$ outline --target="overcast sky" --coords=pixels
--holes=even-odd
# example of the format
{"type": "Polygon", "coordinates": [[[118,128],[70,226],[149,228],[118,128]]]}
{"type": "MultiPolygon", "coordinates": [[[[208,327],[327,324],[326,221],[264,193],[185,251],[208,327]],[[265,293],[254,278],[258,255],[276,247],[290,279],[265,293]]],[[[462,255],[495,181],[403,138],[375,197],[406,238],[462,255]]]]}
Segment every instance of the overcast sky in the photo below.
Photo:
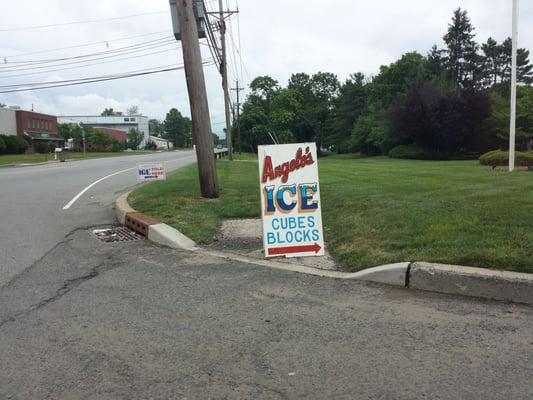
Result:
{"type": "MultiPolygon", "coordinates": [[[[230,26],[232,35],[228,37],[230,48],[230,79],[232,84],[237,78],[247,84],[257,75],[270,75],[284,85],[292,73],[326,71],[334,73],[343,81],[353,72],[375,73],[381,65],[393,62],[404,53],[415,50],[425,55],[434,43],[440,45],[454,8],[461,7],[467,10],[476,29],[478,42],[484,42],[490,35],[500,41],[511,35],[511,0],[402,0],[361,1],[345,0],[240,0],[240,37],[243,68],[231,42],[238,48],[239,37],[237,20],[233,16],[230,26]]],[[[163,41],[172,34],[168,0],[93,0],[89,2],[66,0],[18,0],[3,6],[0,15],[0,61],[8,60],[0,66],[0,86],[31,82],[54,81],[111,74],[182,63],[182,56],[179,42],[163,41]],[[121,56],[131,59],[53,72],[42,68],[26,69],[11,62],[69,57],[118,49],[145,42],[145,51],[121,56]],[[104,22],[66,25],[40,29],[4,30],[77,21],[120,17],[150,12],[162,13],[104,22]],[[93,45],[35,54],[22,54],[85,44],[99,42],[93,45]]],[[[0,102],[25,108],[57,115],[97,115],[107,106],[124,112],[129,105],[137,105],[143,114],[163,120],[169,108],[176,107],[186,115],[190,115],[184,73],[180,70],[161,74],[86,85],[10,94],[0,94],[0,102]]],[[[223,100],[220,76],[213,65],[205,68],[213,129],[219,134],[224,126],[223,100]]],[[[533,2],[522,1],[520,6],[519,47],[533,48],[533,2]]],[[[236,9],[236,0],[223,0],[229,9],[236,9]]],[[[52,69],[78,67],[84,64],[63,64],[52,69]]],[[[217,1],[207,0],[208,7],[214,8],[217,1]]],[[[208,49],[204,46],[205,58],[209,57],[208,49]]],[[[93,62],[115,60],[111,58],[93,62]]]]}

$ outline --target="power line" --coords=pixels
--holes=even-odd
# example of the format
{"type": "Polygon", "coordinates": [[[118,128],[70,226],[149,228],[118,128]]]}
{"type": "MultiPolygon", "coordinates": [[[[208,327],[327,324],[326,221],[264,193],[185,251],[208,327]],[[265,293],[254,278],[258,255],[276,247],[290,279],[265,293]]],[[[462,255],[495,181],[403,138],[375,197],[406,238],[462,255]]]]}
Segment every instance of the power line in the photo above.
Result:
{"type": "Polygon", "coordinates": [[[32,70],[36,70],[49,69],[47,68],[69,65],[82,64],[88,62],[101,60],[113,58],[136,53],[143,51],[156,49],[157,48],[166,47],[170,45],[174,45],[174,40],[170,40],[165,42],[142,49],[133,49],[116,54],[107,55],[102,57],[94,57],[90,59],[86,60],[79,60],[67,62],[64,62],[60,64],[44,65],[31,66],[31,67],[22,66],[7,68],[0,69],[0,73],[7,72],[14,72],[32,70]]]}
{"type": "Polygon", "coordinates": [[[106,64],[126,60],[143,57],[170,52],[175,50],[179,50],[181,47],[174,47],[172,48],[158,51],[126,57],[114,59],[109,60],[100,62],[92,63],[70,67],[62,68],[51,69],[44,71],[34,72],[23,74],[0,76],[0,79],[16,78],[26,76],[32,76],[37,75],[54,72],[83,68],[91,66],[106,64]]]}
{"type": "Polygon", "coordinates": [[[3,56],[2,58],[9,59],[23,57],[25,56],[39,54],[55,52],[63,50],[100,45],[105,45],[111,43],[142,37],[151,36],[164,33],[168,33],[168,30],[159,31],[143,34],[124,37],[115,39],[103,40],[92,42],[76,45],[69,46],[56,48],[51,48],[43,50],[36,51],[3,56]]]}
{"type": "MultiPolygon", "coordinates": [[[[14,85],[0,86],[0,93],[11,93],[15,92],[39,90],[53,88],[86,84],[107,81],[122,79],[139,76],[149,75],[154,74],[179,70],[184,68],[183,65],[168,65],[170,66],[154,67],[158,69],[135,71],[125,73],[95,77],[74,79],[73,80],[53,81],[45,82],[14,85]]],[[[204,66],[212,64],[212,60],[204,60],[203,63],[204,66]]]]}
{"type": "Polygon", "coordinates": [[[50,63],[56,63],[64,61],[75,60],[86,58],[96,57],[102,55],[106,55],[115,54],[122,55],[121,53],[133,51],[139,51],[145,48],[151,48],[158,45],[172,42],[172,37],[167,35],[164,37],[134,44],[114,49],[78,55],[74,56],[57,58],[51,59],[29,60],[11,62],[0,65],[0,71],[4,71],[16,68],[26,68],[30,66],[39,65],[50,63]]]}
{"type": "Polygon", "coordinates": [[[104,22],[120,20],[138,17],[142,16],[162,14],[168,14],[168,11],[161,11],[157,12],[150,12],[134,14],[118,17],[114,17],[101,19],[97,19],[77,21],[44,25],[31,26],[12,28],[0,29],[0,32],[9,32],[27,30],[32,30],[48,28],[55,27],[66,26],[80,24],[84,24],[104,22]]]}

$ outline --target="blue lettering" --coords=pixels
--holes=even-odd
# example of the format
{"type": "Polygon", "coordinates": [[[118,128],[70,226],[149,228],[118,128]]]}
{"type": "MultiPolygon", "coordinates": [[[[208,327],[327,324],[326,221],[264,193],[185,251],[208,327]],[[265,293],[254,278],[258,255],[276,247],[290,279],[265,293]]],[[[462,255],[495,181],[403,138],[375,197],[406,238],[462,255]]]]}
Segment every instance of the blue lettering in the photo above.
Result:
{"type": "Polygon", "coordinates": [[[313,210],[318,208],[318,201],[313,200],[313,195],[308,192],[317,193],[318,187],[316,183],[310,184],[301,184],[300,186],[301,210],[313,210]]]}
{"type": "Polygon", "coordinates": [[[287,243],[292,243],[294,240],[294,234],[290,231],[286,233],[286,237],[287,243]]]}
{"type": "Polygon", "coordinates": [[[297,202],[293,200],[290,204],[287,204],[284,199],[284,194],[287,190],[292,196],[296,195],[296,185],[286,185],[280,187],[277,194],[277,201],[278,205],[281,209],[285,211],[289,211],[295,208],[297,203],[297,202]]]}
{"type": "Polygon", "coordinates": [[[276,211],[274,203],[274,197],[273,193],[275,188],[275,186],[265,186],[264,191],[265,189],[266,195],[266,202],[267,200],[266,208],[266,212],[270,213],[276,211]]]}
{"type": "Polygon", "coordinates": [[[267,235],[267,242],[270,246],[270,244],[275,244],[276,242],[274,235],[272,232],[268,232],[267,235]]]}
{"type": "Polygon", "coordinates": [[[315,218],[313,216],[309,216],[308,218],[307,216],[307,221],[309,228],[314,228],[316,226],[315,222],[315,218]]]}
{"type": "Polygon", "coordinates": [[[295,229],[297,226],[296,218],[292,217],[290,217],[289,220],[289,229],[295,229]]]}
{"type": "Polygon", "coordinates": [[[319,231],[316,229],[315,228],[312,232],[313,241],[318,241],[320,238],[319,231]]]}

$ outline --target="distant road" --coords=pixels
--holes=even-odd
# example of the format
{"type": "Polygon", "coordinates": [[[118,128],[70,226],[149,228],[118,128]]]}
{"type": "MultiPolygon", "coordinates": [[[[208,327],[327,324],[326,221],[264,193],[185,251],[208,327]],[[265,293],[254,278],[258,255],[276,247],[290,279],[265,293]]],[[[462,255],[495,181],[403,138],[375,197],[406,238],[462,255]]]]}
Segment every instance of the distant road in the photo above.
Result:
{"type": "Polygon", "coordinates": [[[62,242],[69,233],[80,228],[114,222],[113,205],[118,194],[138,184],[136,173],[136,164],[146,162],[162,162],[169,171],[194,163],[197,157],[193,151],[178,151],[130,156],[103,158],[33,166],[0,168],[0,287],[30,266],[58,244],[62,242]]]}

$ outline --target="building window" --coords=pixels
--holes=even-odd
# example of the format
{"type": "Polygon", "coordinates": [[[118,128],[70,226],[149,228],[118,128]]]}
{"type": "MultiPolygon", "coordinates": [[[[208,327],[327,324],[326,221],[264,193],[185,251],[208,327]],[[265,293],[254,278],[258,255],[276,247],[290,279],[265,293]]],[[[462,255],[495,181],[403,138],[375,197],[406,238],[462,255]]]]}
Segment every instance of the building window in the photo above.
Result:
{"type": "Polygon", "coordinates": [[[131,118],[130,120],[131,122],[135,122],[136,120],[136,118],[131,118]]]}
{"type": "Polygon", "coordinates": [[[129,122],[130,120],[130,118],[124,118],[124,122],[129,122]]]}

